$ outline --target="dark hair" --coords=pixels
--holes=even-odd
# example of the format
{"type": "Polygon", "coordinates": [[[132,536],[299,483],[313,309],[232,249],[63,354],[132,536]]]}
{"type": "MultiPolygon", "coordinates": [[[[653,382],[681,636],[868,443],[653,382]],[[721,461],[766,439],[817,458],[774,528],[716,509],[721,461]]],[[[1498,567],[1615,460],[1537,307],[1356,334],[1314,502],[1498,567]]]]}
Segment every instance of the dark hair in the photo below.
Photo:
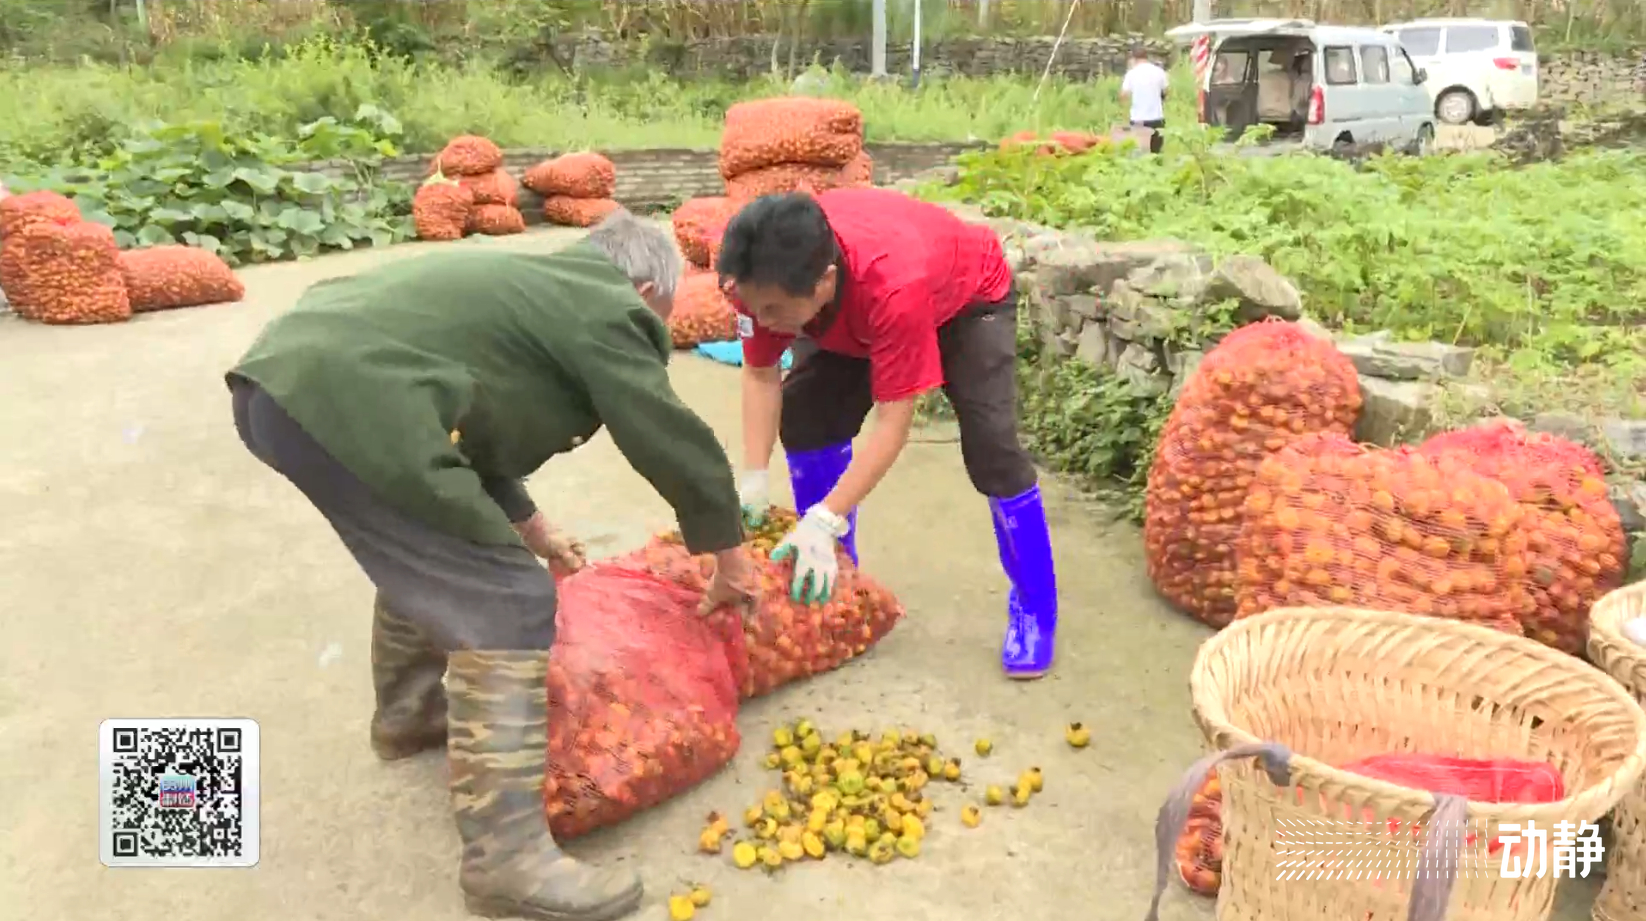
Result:
{"type": "Polygon", "coordinates": [[[1134,44],[1130,50],[1130,58],[1140,60],[1147,60],[1149,56],[1147,47],[1141,44],[1134,44]]]}
{"type": "Polygon", "coordinates": [[[741,283],[777,286],[790,295],[801,296],[811,293],[838,256],[835,238],[822,209],[814,197],[802,193],[762,196],[742,208],[730,221],[723,235],[716,268],[722,279],[729,278],[741,283]]]}

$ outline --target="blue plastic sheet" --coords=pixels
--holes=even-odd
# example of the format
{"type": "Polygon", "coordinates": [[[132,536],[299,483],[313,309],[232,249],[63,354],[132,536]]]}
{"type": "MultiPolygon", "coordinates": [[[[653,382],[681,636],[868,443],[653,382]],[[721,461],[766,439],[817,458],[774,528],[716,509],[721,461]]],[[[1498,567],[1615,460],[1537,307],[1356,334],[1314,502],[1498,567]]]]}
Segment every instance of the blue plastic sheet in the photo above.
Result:
{"type": "MultiPolygon", "coordinates": [[[[695,348],[696,353],[717,362],[740,367],[743,363],[742,341],[723,342],[703,343],[695,348]]],[[[789,370],[792,364],[792,352],[785,350],[780,363],[783,370],[789,370]]]]}

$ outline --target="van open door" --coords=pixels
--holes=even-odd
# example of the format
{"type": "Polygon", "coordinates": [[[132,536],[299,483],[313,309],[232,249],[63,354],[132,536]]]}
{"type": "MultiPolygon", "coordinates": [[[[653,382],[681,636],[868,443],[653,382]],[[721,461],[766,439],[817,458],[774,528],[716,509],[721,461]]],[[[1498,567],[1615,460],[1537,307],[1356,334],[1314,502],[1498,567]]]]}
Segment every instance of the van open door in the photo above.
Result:
{"type": "MultiPolygon", "coordinates": [[[[1210,40],[1210,57],[1196,92],[1200,123],[1227,128],[1231,139],[1238,137],[1247,127],[1260,122],[1281,122],[1277,127],[1291,127],[1288,120],[1267,111],[1277,106],[1277,101],[1266,97],[1276,95],[1274,84],[1277,55],[1285,58],[1280,67],[1313,47],[1309,37],[1316,26],[1310,19],[1222,19],[1183,25],[1170,30],[1165,34],[1176,42],[1191,43],[1204,36],[1210,40]]],[[[1278,96],[1287,95],[1282,86],[1278,96]]]]}

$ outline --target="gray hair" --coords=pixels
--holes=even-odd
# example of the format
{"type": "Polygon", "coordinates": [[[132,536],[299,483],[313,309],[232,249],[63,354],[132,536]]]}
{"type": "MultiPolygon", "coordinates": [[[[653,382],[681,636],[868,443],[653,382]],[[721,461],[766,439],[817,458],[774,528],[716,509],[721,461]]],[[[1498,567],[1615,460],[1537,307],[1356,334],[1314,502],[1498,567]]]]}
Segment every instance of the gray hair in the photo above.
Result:
{"type": "Polygon", "coordinates": [[[682,273],[682,259],[671,234],[655,224],[641,220],[628,211],[620,208],[605,218],[588,233],[586,240],[602,252],[637,286],[650,281],[663,299],[673,297],[682,273]]]}

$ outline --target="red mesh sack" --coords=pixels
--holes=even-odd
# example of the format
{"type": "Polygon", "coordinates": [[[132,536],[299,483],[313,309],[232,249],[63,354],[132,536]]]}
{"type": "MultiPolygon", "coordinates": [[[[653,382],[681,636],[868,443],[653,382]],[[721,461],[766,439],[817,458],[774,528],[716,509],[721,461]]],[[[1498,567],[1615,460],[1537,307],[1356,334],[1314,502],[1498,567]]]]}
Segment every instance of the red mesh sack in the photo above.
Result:
{"type": "Polygon", "coordinates": [[[728,180],[746,172],[780,164],[808,164],[839,167],[851,162],[862,150],[863,124],[861,112],[852,104],[838,100],[804,97],[779,97],[738,103],[727,109],[719,156],[721,175],[728,180]]]}
{"type": "Polygon", "coordinates": [[[608,564],[596,564],[558,582],[557,638],[552,649],[548,686],[548,771],[545,781],[545,809],[553,833],[559,840],[611,825],[686,791],[731,762],[741,742],[736,722],[739,697],[731,660],[741,657],[740,634],[727,616],[699,617],[700,594],[643,572],[608,564]]]}
{"type": "Polygon", "coordinates": [[[182,245],[164,245],[118,253],[118,261],[133,313],[240,301],[244,296],[244,287],[230,266],[220,257],[203,249],[182,245]]]}
{"type": "Polygon", "coordinates": [[[522,213],[512,206],[499,204],[482,204],[475,207],[470,213],[466,228],[467,232],[495,236],[524,233],[526,226],[522,213]]]}
{"type": "Polygon", "coordinates": [[[546,220],[556,225],[580,227],[591,227],[622,207],[616,200],[605,198],[575,198],[567,196],[551,196],[544,199],[543,212],[546,220]]]}
{"type": "Polygon", "coordinates": [[[1524,588],[1530,564],[1524,511],[1503,484],[1476,473],[1467,459],[1449,452],[1432,456],[1409,448],[1367,449],[1333,433],[1304,437],[1261,461],[1248,495],[1237,550],[1239,561],[1238,608],[1240,618],[1284,606],[1346,605],[1464,620],[1521,635],[1520,618],[1528,612],[1532,599],[1524,588]]]}
{"type": "Polygon", "coordinates": [[[1051,134],[1051,140],[1063,149],[1071,153],[1083,153],[1102,143],[1105,139],[1093,134],[1085,132],[1067,131],[1056,131],[1051,134]]]}
{"type": "Polygon", "coordinates": [[[721,289],[717,273],[711,271],[687,272],[678,285],[668,323],[675,348],[691,348],[703,342],[724,342],[737,340],[737,313],[721,289]]]}
{"type": "MultiPolygon", "coordinates": [[[[904,608],[887,588],[857,570],[843,550],[838,551],[840,570],[831,600],[822,604],[810,605],[790,600],[793,563],[770,561],[770,552],[798,521],[794,512],[773,507],[765,523],[746,544],[760,580],[752,615],[743,623],[747,661],[738,678],[743,697],[760,696],[793,681],[834,669],[871,648],[888,634],[904,614],[904,608]]],[[[633,556],[634,563],[700,593],[706,590],[714,570],[713,555],[690,556],[676,533],[657,536],[633,556]]]]}
{"type": "Polygon", "coordinates": [[[872,185],[873,159],[866,153],[859,153],[849,164],[839,167],[798,164],[781,164],[748,171],[726,181],[728,197],[735,202],[745,202],[764,195],[804,192],[815,194],[837,188],[860,188],[872,185]]]}
{"type": "Polygon", "coordinates": [[[1268,321],[1236,329],[1211,350],[1186,383],[1163,430],[1146,483],[1144,535],[1147,569],[1154,584],[1167,599],[1212,626],[1224,627],[1235,615],[1236,564],[1233,549],[1241,528],[1241,509],[1258,464],[1266,455],[1300,436],[1318,432],[1350,433],[1362,404],[1354,365],[1329,342],[1313,337],[1295,323],[1268,321]]]}
{"type": "Polygon", "coordinates": [[[491,140],[479,136],[465,135],[451,139],[435,159],[431,171],[452,176],[478,176],[490,173],[500,168],[504,160],[502,150],[491,140]]]}
{"type": "Polygon", "coordinates": [[[431,241],[450,241],[462,238],[475,205],[473,192],[458,182],[437,173],[420,187],[414,197],[412,210],[414,225],[419,239],[431,241]]]}
{"type": "Polygon", "coordinates": [[[541,162],[528,170],[524,178],[525,186],[546,197],[559,196],[590,199],[610,199],[616,194],[616,167],[609,158],[595,152],[576,152],[541,162]]]}
{"type": "Polygon", "coordinates": [[[1419,446],[1424,453],[1452,452],[1468,458],[1473,470],[1503,484],[1524,509],[1528,545],[1530,610],[1520,620],[1526,636],[1570,654],[1582,655],[1586,649],[1590,608],[1601,596],[1622,585],[1627,555],[1625,535],[1615,507],[1610,501],[1600,460],[1585,447],[1549,434],[1530,433],[1516,423],[1501,421],[1435,436],[1419,446]]]}
{"type": "Polygon", "coordinates": [[[702,268],[712,268],[710,260],[711,243],[722,237],[725,227],[737,209],[727,197],[708,197],[688,200],[675,210],[671,218],[674,235],[684,257],[690,264],[702,268]]]}
{"type": "Polygon", "coordinates": [[[112,230],[101,224],[86,221],[67,224],[39,221],[25,226],[7,246],[15,245],[11,261],[22,282],[15,291],[7,288],[14,312],[22,318],[52,324],[91,324],[123,321],[131,317],[132,311],[119,264],[119,251],[112,230]]]}
{"type": "Polygon", "coordinates": [[[1215,896],[1221,886],[1223,850],[1221,815],[1222,800],[1219,776],[1215,769],[1210,772],[1201,788],[1192,799],[1185,827],[1176,844],[1175,857],[1180,878],[1191,891],[1207,896],[1215,896]]]}
{"type": "Polygon", "coordinates": [[[519,183],[505,170],[500,168],[482,175],[461,177],[458,183],[470,189],[475,205],[503,205],[511,207],[517,206],[519,183]]]}
{"type": "Polygon", "coordinates": [[[41,221],[63,224],[73,223],[81,220],[82,216],[76,204],[65,196],[49,191],[38,191],[15,195],[8,195],[0,199],[0,240],[20,232],[30,224],[41,221]]]}

